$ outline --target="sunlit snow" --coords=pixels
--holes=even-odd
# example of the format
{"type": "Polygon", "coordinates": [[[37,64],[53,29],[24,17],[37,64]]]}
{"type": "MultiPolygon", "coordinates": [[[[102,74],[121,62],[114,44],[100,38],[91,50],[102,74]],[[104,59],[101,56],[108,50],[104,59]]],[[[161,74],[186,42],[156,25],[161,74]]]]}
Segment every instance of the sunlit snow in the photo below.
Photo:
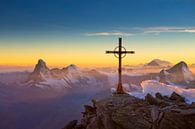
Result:
{"type": "MultiPolygon", "coordinates": [[[[128,91],[127,84],[124,85],[124,88],[127,92],[129,94],[138,98],[139,98],[143,99],[148,93],[154,96],[155,96],[155,94],[159,92],[160,93],[164,96],[171,96],[172,93],[175,92],[180,95],[184,97],[185,97],[187,103],[190,103],[195,102],[195,89],[187,89],[181,88],[179,85],[178,87],[175,85],[169,85],[162,83],[159,82],[155,80],[146,80],[148,81],[144,81],[141,83],[141,87],[142,89],[140,92],[139,90],[135,91],[128,91]]],[[[130,85],[129,87],[131,87],[130,85]]]]}

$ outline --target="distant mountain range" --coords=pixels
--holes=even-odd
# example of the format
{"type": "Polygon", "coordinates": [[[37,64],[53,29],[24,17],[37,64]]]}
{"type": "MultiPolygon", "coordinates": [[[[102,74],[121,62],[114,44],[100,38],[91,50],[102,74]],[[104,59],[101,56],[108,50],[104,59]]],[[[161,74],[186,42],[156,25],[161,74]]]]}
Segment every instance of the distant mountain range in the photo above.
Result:
{"type": "Polygon", "coordinates": [[[170,62],[158,59],[155,59],[151,61],[144,66],[156,66],[161,67],[159,66],[163,67],[161,66],[165,67],[173,65],[170,63],[170,62]]]}
{"type": "Polygon", "coordinates": [[[92,86],[98,87],[108,85],[108,77],[94,69],[86,70],[81,69],[75,65],[72,64],[66,67],[61,69],[55,68],[50,70],[44,61],[40,59],[36,65],[33,72],[29,75],[28,81],[26,83],[27,86],[35,87],[44,89],[46,88],[47,89],[51,88],[54,89],[61,90],[65,88],[84,87],[94,87],[92,86]]]}
{"type": "MultiPolygon", "coordinates": [[[[64,89],[69,89],[86,87],[101,87],[106,86],[111,87],[117,83],[117,70],[113,70],[112,68],[102,69],[86,69],[80,68],[73,64],[70,65],[61,69],[57,68],[50,69],[47,65],[44,60],[40,59],[35,66],[33,72],[25,72],[3,73],[0,74],[0,81],[1,85],[6,84],[6,85],[21,86],[41,89],[45,89],[58,90],[60,91],[64,89]]],[[[170,62],[158,59],[155,59],[143,66],[155,67],[162,69],[159,74],[157,73],[153,74],[152,76],[158,76],[159,82],[168,83],[175,83],[185,85],[189,85],[194,84],[194,76],[190,70],[185,62],[181,62],[173,66],[170,62]]],[[[136,71],[137,67],[133,68],[133,67],[127,70],[128,67],[123,67],[123,83],[132,83],[138,85],[140,84],[136,82],[140,82],[146,79],[154,79],[153,77],[151,78],[151,75],[145,75],[144,72],[139,74],[136,71]]],[[[145,70],[145,67],[142,67],[141,70],[145,70]]],[[[151,73],[146,73],[149,74],[151,73]]]]}
{"type": "MultiPolygon", "coordinates": [[[[73,64],[70,65],[61,69],[56,68],[50,69],[49,69],[44,61],[40,59],[36,65],[33,72],[30,74],[25,85],[29,87],[34,87],[44,89],[53,89],[57,90],[68,89],[82,87],[94,87],[111,86],[111,85],[110,81],[112,77],[108,74],[98,71],[100,70],[90,69],[82,69],[73,64]]],[[[172,67],[170,62],[157,59],[155,59],[148,63],[147,62],[147,66],[152,66],[166,68],[170,68],[165,70],[163,68],[158,75],[159,81],[165,83],[172,83],[179,84],[187,86],[193,84],[194,84],[194,76],[190,70],[189,69],[186,63],[182,61],[172,67]]],[[[128,78],[127,77],[126,82],[128,82],[128,78]]]]}

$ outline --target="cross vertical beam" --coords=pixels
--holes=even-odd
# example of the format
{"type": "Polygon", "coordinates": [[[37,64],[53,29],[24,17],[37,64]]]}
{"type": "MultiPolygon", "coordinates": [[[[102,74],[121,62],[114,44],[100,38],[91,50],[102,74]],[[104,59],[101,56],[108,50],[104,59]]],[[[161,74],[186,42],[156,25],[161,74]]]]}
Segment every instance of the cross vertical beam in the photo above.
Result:
{"type": "Polygon", "coordinates": [[[122,38],[119,38],[119,45],[113,50],[115,51],[106,51],[106,54],[114,54],[116,58],[117,57],[119,59],[118,70],[118,83],[117,90],[117,94],[123,94],[125,93],[123,89],[122,82],[122,57],[123,59],[126,55],[127,54],[133,54],[136,52],[132,51],[126,51],[126,50],[122,45],[122,38]],[[125,50],[122,50],[123,49],[125,50]]]}
{"type": "Polygon", "coordinates": [[[118,48],[119,46],[118,50],[119,54],[118,55],[119,60],[118,69],[118,82],[117,93],[121,94],[125,93],[122,86],[122,56],[121,58],[122,54],[121,55],[122,47],[122,38],[119,38],[119,44],[118,48]]]}

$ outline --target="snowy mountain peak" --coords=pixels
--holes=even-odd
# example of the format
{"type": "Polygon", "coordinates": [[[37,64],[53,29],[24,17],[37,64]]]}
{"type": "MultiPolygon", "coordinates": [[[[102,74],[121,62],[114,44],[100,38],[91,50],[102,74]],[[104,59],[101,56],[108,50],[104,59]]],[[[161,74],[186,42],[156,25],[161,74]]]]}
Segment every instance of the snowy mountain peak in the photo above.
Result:
{"type": "Polygon", "coordinates": [[[44,73],[48,71],[49,71],[49,69],[46,64],[42,59],[39,59],[37,64],[36,64],[35,68],[33,72],[36,73],[42,73],[40,72],[44,73]]]}
{"type": "Polygon", "coordinates": [[[78,70],[78,67],[76,65],[72,64],[66,67],[69,71],[75,70],[78,70]]]}
{"type": "Polygon", "coordinates": [[[147,66],[170,66],[172,64],[170,62],[158,59],[155,59],[150,62],[145,65],[147,66]]]}
{"type": "Polygon", "coordinates": [[[174,66],[170,69],[167,71],[171,73],[178,72],[190,71],[187,64],[183,61],[180,62],[174,66]]]}
{"type": "Polygon", "coordinates": [[[29,78],[29,80],[42,80],[46,77],[50,77],[51,75],[50,71],[45,62],[41,59],[39,59],[38,62],[35,67],[34,70],[31,74],[29,78]]]}
{"type": "Polygon", "coordinates": [[[46,63],[43,61],[45,60],[39,59],[37,65],[39,66],[46,67],[46,63]]]}
{"type": "Polygon", "coordinates": [[[49,70],[49,69],[46,64],[45,61],[44,61],[41,59],[39,59],[38,62],[35,67],[34,72],[42,72],[43,71],[44,73],[45,70],[49,70]]]}
{"type": "Polygon", "coordinates": [[[189,69],[187,64],[183,61],[180,62],[171,68],[167,70],[162,70],[159,75],[161,83],[162,82],[166,82],[181,83],[189,83],[189,82],[194,80],[194,77],[192,73],[189,69]]]}
{"type": "Polygon", "coordinates": [[[30,75],[25,85],[32,87],[34,87],[44,89],[53,89],[59,91],[60,91],[63,89],[69,89],[81,87],[82,88],[83,87],[100,86],[107,85],[109,84],[107,76],[94,70],[92,71],[88,69],[83,70],[83,69],[78,68],[76,65],[72,64],[62,69],[54,68],[50,70],[46,65],[46,64],[43,60],[39,60],[34,70],[30,75]]]}

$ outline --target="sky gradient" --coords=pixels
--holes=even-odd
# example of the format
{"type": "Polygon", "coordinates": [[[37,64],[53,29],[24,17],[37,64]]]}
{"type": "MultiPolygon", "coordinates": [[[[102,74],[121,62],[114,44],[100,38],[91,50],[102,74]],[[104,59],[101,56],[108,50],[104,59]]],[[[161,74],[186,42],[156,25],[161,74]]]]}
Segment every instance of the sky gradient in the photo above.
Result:
{"type": "Polygon", "coordinates": [[[170,61],[173,63],[183,60],[190,64],[195,62],[195,0],[55,0],[0,0],[0,65],[23,66],[30,66],[35,64],[40,57],[47,62],[50,66],[64,66],[70,64],[75,64],[81,66],[112,66],[117,64],[116,59],[111,55],[106,55],[104,50],[113,50],[118,41],[118,37],[123,37],[124,45],[128,50],[136,50],[136,55],[128,55],[124,60],[124,64],[138,64],[147,62],[155,58],[158,58],[170,61]]]}

